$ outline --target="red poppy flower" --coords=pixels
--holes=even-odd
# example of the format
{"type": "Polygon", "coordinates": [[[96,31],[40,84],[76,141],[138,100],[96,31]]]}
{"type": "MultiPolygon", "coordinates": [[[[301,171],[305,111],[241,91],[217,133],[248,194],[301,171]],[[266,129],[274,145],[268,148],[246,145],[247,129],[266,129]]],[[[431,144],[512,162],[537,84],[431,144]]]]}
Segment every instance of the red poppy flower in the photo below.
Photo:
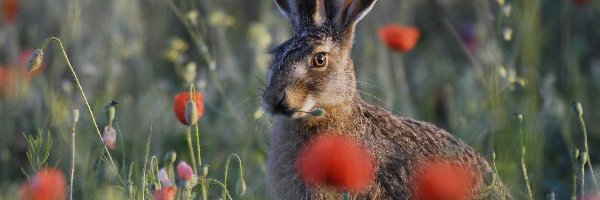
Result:
{"type": "Polygon", "coordinates": [[[5,20],[12,23],[13,22],[15,22],[18,14],[19,6],[19,0],[2,0],[2,9],[4,17],[5,20]]]}
{"type": "Polygon", "coordinates": [[[57,169],[50,168],[46,168],[37,172],[30,182],[22,186],[21,193],[21,200],[62,200],[66,199],[66,181],[63,172],[57,169]]]}
{"type": "Polygon", "coordinates": [[[397,24],[392,24],[386,26],[380,27],[378,31],[380,39],[391,49],[403,52],[407,52],[412,50],[416,45],[420,37],[420,32],[418,28],[414,27],[407,27],[397,24]]]}
{"type": "MultiPolygon", "coordinates": [[[[175,113],[177,117],[181,122],[182,123],[186,125],[190,125],[191,124],[187,122],[186,117],[186,109],[187,105],[190,100],[190,92],[180,92],[182,93],[178,93],[175,97],[174,108],[175,113]]],[[[195,101],[197,112],[197,118],[195,119],[200,119],[204,111],[203,102],[203,96],[200,92],[195,92],[195,101]]]]}
{"type": "Polygon", "coordinates": [[[169,186],[167,187],[163,187],[162,189],[156,190],[153,193],[153,199],[156,200],[174,200],[176,191],[176,187],[174,186],[169,186]]]}
{"type": "Polygon", "coordinates": [[[343,136],[325,135],[317,138],[311,142],[300,152],[297,167],[301,177],[310,186],[327,185],[339,188],[348,192],[359,193],[367,188],[374,180],[374,175],[375,169],[374,160],[370,154],[354,140],[343,136]]]}
{"type": "Polygon", "coordinates": [[[476,182],[473,172],[463,167],[448,162],[438,161],[433,162],[429,162],[419,166],[416,171],[414,182],[416,183],[415,193],[416,199],[421,200],[466,200],[471,199],[472,192],[475,186],[476,182]]]}
{"type": "Polygon", "coordinates": [[[575,4],[583,6],[584,5],[588,4],[590,1],[588,0],[574,0],[574,2],[575,4]]]}
{"type": "Polygon", "coordinates": [[[12,86],[12,77],[13,73],[11,69],[4,67],[0,66],[0,95],[5,94],[12,86]]]}

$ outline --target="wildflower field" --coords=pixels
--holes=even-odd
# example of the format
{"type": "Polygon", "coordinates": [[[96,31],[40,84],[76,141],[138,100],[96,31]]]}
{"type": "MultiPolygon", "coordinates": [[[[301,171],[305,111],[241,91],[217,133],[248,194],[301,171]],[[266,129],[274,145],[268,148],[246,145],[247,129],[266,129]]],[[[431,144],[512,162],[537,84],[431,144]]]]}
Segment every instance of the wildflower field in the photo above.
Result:
{"type": "MultiPolygon", "coordinates": [[[[266,164],[273,118],[262,109],[262,97],[268,69],[273,59],[272,48],[288,39],[293,32],[290,23],[279,11],[273,0],[0,0],[0,199],[269,199],[266,164]]],[[[479,152],[492,166],[494,173],[488,181],[501,180],[514,199],[599,199],[600,153],[600,0],[380,0],[357,26],[352,58],[354,62],[359,93],[365,101],[384,108],[399,116],[430,122],[449,131],[479,152]]],[[[309,145],[311,149],[302,152],[298,170],[308,171],[303,178],[309,186],[323,182],[345,185],[347,191],[357,191],[370,181],[373,161],[356,145],[341,138],[329,138],[339,143],[316,142],[309,145]],[[347,172],[352,177],[324,177],[319,170],[324,166],[347,172]],[[355,164],[341,166],[331,160],[355,164]]],[[[466,172],[446,176],[451,167],[434,165],[435,169],[421,169],[430,175],[418,180],[427,186],[420,199],[441,199],[435,192],[442,190],[445,199],[463,199],[452,195],[472,184],[461,179],[466,172]],[[431,184],[449,186],[429,188],[431,184]]]]}

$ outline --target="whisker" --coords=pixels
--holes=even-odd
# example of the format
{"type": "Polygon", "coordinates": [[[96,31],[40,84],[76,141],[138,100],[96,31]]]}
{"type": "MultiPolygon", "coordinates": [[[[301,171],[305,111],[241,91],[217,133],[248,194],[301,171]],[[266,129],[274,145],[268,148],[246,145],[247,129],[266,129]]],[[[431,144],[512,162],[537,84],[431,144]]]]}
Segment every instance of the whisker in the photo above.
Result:
{"type": "Polygon", "coordinates": [[[387,90],[381,86],[380,86],[373,84],[361,81],[355,81],[358,83],[364,86],[368,86],[367,87],[375,89],[383,92],[390,96],[394,97],[394,95],[391,91],[387,90]]]}
{"type": "Polygon", "coordinates": [[[389,107],[392,105],[390,105],[381,99],[376,96],[366,92],[362,91],[358,89],[355,91],[357,91],[362,94],[364,94],[368,96],[377,100],[383,104],[389,107]]]}

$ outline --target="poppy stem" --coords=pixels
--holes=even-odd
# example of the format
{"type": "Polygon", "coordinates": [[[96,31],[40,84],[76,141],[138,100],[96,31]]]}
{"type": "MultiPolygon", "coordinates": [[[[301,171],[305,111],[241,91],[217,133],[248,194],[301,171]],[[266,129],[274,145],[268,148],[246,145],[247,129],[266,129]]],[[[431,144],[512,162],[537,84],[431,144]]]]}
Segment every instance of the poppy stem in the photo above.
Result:
{"type": "Polygon", "coordinates": [[[191,130],[192,129],[191,126],[188,126],[187,133],[187,141],[190,153],[191,161],[192,159],[192,164],[194,172],[195,173],[197,173],[196,161],[194,152],[192,143],[191,130]]]}
{"type": "MultiPolygon", "coordinates": [[[[54,41],[58,44],[64,58],[76,84],[81,94],[93,123],[94,127],[101,142],[102,142],[102,135],[98,126],[95,118],[87,97],[84,92],[81,84],[79,80],[69,59],[65,49],[60,39],[53,36],[43,42],[41,50],[43,51],[46,49],[50,42],[54,41]]],[[[104,151],[106,152],[115,174],[119,179],[122,185],[126,187],[126,185],[119,173],[118,169],[106,145],[101,145],[104,146],[104,151]]]]}
{"type": "Polygon", "coordinates": [[[342,198],[344,200],[351,200],[351,196],[349,192],[344,192],[342,198]]]}
{"type": "Polygon", "coordinates": [[[73,200],[73,185],[74,181],[75,165],[75,150],[76,144],[75,146],[76,127],[76,123],[73,123],[72,126],[72,154],[71,165],[70,184],[70,190],[69,199],[72,200],[73,200]]]}
{"type": "MultiPolygon", "coordinates": [[[[197,144],[196,148],[198,161],[197,165],[197,169],[201,169],[202,167],[201,150],[201,146],[199,132],[199,128],[198,123],[197,121],[194,125],[195,129],[196,143],[197,144]]],[[[193,102],[197,102],[196,89],[194,85],[195,84],[190,84],[191,101],[193,102]]],[[[195,173],[199,175],[201,173],[198,171],[195,173]]]]}
{"type": "Polygon", "coordinates": [[[230,154],[227,159],[225,167],[224,180],[223,182],[224,188],[222,195],[222,199],[226,199],[227,195],[226,197],[228,191],[226,187],[227,185],[227,180],[229,168],[229,164],[232,157],[234,157],[236,158],[238,162],[239,174],[240,179],[243,179],[243,173],[242,162],[240,156],[237,154],[230,154]]]}
{"type": "Polygon", "coordinates": [[[528,175],[526,164],[526,148],[524,142],[523,122],[523,118],[522,114],[518,113],[516,115],[519,125],[520,144],[521,150],[520,148],[521,157],[521,161],[520,159],[523,176],[525,181],[528,194],[528,198],[531,200],[533,199],[533,196],[531,187],[528,175]]]}

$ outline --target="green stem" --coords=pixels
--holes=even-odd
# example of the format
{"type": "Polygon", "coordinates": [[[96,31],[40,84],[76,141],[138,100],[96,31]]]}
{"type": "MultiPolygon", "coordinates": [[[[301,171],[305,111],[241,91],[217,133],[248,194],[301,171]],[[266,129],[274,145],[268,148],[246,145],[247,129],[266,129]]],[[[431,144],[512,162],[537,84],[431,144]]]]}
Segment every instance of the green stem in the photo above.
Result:
{"type": "Polygon", "coordinates": [[[587,159],[587,152],[582,152],[581,155],[581,188],[580,187],[581,193],[581,197],[584,197],[585,187],[585,166],[587,159]]]}
{"type": "Polygon", "coordinates": [[[591,173],[595,188],[598,191],[600,191],[597,180],[593,171],[593,169],[590,158],[589,157],[588,136],[587,130],[584,118],[583,119],[583,115],[579,115],[579,122],[581,127],[583,131],[584,139],[584,151],[586,156],[585,161],[586,161],[591,173]]]}
{"type": "MultiPolygon", "coordinates": [[[[53,41],[59,44],[60,49],[65,60],[67,64],[77,86],[83,98],[96,131],[99,138],[102,143],[102,135],[98,126],[90,105],[84,92],[81,84],[79,80],[69,59],[65,49],[61,41],[57,38],[53,36],[45,40],[42,46],[41,50],[44,51],[47,47],[49,43],[53,41]]],[[[102,145],[105,151],[114,170],[115,176],[116,174],[124,187],[125,184],[119,173],[115,163],[106,145],[102,145]]]]}
{"type": "Polygon", "coordinates": [[[206,179],[210,182],[209,183],[211,182],[216,184],[220,186],[223,190],[225,194],[225,196],[223,196],[228,198],[223,198],[223,200],[227,200],[228,199],[232,200],[233,199],[230,195],[228,190],[227,189],[225,185],[217,180],[213,179],[206,179]]]}
{"type": "Polygon", "coordinates": [[[69,199],[72,200],[73,200],[73,186],[74,182],[75,164],[75,151],[76,143],[75,145],[76,129],[76,125],[75,122],[72,126],[72,155],[71,166],[70,185],[70,190],[69,199]]]}
{"type": "Polygon", "coordinates": [[[194,172],[198,172],[196,166],[196,161],[194,152],[192,142],[191,131],[191,127],[188,126],[187,131],[187,141],[189,149],[190,155],[192,162],[192,164],[194,172]]]}
{"type": "MultiPolygon", "coordinates": [[[[142,180],[141,195],[142,195],[141,199],[144,200],[147,189],[147,180],[146,176],[147,172],[148,159],[150,147],[151,139],[152,134],[149,134],[147,143],[145,153],[144,165],[142,173],[142,180]]],[[[150,129],[150,132],[152,132],[152,129],[150,129]]],[[[151,164],[152,166],[152,163],[151,164]]]]}
{"type": "MultiPolygon", "coordinates": [[[[197,160],[198,158],[197,169],[201,170],[200,169],[202,168],[201,150],[201,146],[199,132],[198,122],[197,121],[194,125],[195,129],[196,143],[197,144],[196,146],[197,160]]],[[[195,104],[197,102],[195,92],[196,94],[196,90],[193,83],[190,86],[192,100],[195,104]]],[[[200,175],[200,171],[197,171],[196,170],[196,174],[199,175],[200,175]]]]}
{"type": "Polygon", "coordinates": [[[226,195],[226,189],[228,174],[229,164],[232,157],[235,157],[238,161],[239,175],[240,179],[243,179],[243,171],[241,158],[236,154],[230,154],[227,159],[225,167],[224,180],[223,184],[225,189],[223,191],[222,195],[222,199],[225,199],[226,195]]]}
{"type": "Polygon", "coordinates": [[[524,144],[524,137],[522,119],[522,115],[520,114],[521,116],[518,117],[519,123],[520,142],[521,150],[521,165],[522,171],[526,185],[527,190],[528,194],[528,198],[531,200],[533,199],[533,196],[531,188],[526,165],[526,161],[525,157],[526,153],[526,148],[524,144]]]}
{"type": "Polygon", "coordinates": [[[577,198],[577,161],[579,154],[579,150],[577,149],[575,149],[573,153],[574,158],[573,159],[573,173],[572,191],[571,200],[576,200],[577,198]]]}

